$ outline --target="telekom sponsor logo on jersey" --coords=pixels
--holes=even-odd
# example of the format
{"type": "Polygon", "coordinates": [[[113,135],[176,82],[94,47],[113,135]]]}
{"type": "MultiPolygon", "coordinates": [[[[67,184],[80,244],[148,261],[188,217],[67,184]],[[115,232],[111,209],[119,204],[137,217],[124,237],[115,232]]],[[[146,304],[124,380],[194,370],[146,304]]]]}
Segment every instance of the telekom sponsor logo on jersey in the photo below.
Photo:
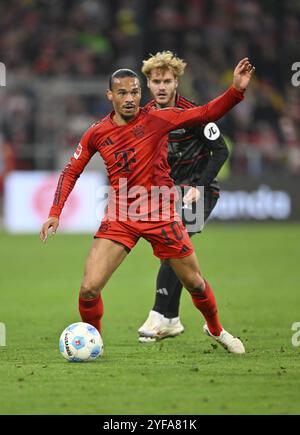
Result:
{"type": "Polygon", "coordinates": [[[106,202],[106,214],[110,221],[149,221],[153,222],[174,220],[174,216],[179,216],[186,224],[187,231],[198,231],[202,229],[204,221],[204,190],[203,186],[196,186],[200,193],[200,197],[196,202],[190,203],[185,203],[184,198],[192,187],[190,186],[175,186],[171,187],[163,186],[151,186],[150,190],[143,186],[135,186],[128,188],[127,178],[120,178],[118,181],[118,186],[102,186],[97,193],[97,197],[101,202],[101,209],[104,201],[106,202]]]}

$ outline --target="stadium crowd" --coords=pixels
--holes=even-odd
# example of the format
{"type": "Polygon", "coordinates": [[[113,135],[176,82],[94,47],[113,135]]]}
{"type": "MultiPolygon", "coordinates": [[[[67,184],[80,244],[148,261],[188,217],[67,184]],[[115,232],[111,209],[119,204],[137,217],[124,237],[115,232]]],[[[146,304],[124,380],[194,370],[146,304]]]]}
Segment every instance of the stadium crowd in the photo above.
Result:
{"type": "MultiPolygon", "coordinates": [[[[85,81],[103,76],[107,77],[114,70],[123,66],[140,70],[142,59],[159,50],[172,50],[187,61],[188,67],[181,83],[181,92],[201,105],[219,93],[230,83],[233,67],[239,59],[249,56],[257,71],[255,80],[244,102],[220,123],[222,130],[232,143],[231,172],[238,174],[247,174],[255,177],[263,174],[284,172],[296,175],[300,174],[300,88],[294,87],[291,82],[293,63],[299,61],[297,42],[300,32],[300,2],[289,0],[282,2],[271,0],[258,1],[252,0],[151,0],[144,2],[137,0],[100,0],[14,0],[0,3],[0,61],[5,63],[8,77],[13,74],[16,83],[23,82],[20,86],[0,88],[0,183],[5,173],[13,168],[39,169],[39,160],[18,153],[25,145],[37,146],[40,140],[37,96],[30,86],[36,78],[59,78],[85,81]]],[[[98,95],[96,90],[92,100],[78,94],[64,101],[66,112],[73,124],[77,123],[79,114],[84,115],[87,124],[100,117],[110,109],[103,95],[98,95]]],[[[74,127],[75,135],[70,133],[72,128],[64,132],[64,143],[54,143],[55,148],[74,146],[81,133],[74,127]]],[[[146,91],[144,103],[148,95],[146,91]]]]}

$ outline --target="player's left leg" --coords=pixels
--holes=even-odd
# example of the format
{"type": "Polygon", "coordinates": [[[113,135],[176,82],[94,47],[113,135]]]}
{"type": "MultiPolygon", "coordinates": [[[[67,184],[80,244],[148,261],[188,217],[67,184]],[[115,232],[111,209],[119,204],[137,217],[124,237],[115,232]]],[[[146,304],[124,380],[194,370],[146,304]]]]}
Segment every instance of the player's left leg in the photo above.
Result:
{"type": "MultiPolygon", "coordinates": [[[[186,230],[181,221],[179,219],[166,223],[160,223],[147,229],[143,235],[147,240],[151,242],[155,255],[162,259],[167,267],[170,274],[175,280],[181,291],[182,283],[175,274],[169,262],[170,257],[182,258],[187,256],[193,252],[193,247],[186,230]]],[[[139,330],[140,336],[156,338],[171,336],[175,336],[184,331],[184,329],[178,317],[170,319],[162,318],[157,318],[160,314],[152,310],[147,320],[139,330]]],[[[202,280],[199,268],[196,262],[195,270],[190,272],[190,278],[198,281],[195,288],[199,286],[202,280]]],[[[165,291],[169,288],[166,280],[166,287],[162,289],[165,291]]]]}
{"type": "MultiPolygon", "coordinates": [[[[207,323],[210,332],[215,336],[219,336],[222,330],[222,327],[219,320],[215,298],[212,290],[208,283],[204,279],[201,274],[197,259],[195,253],[182,258],[174,259],[169,259],[167,262],[173,273],[181,284],[189,291],[192,297],[192,300],[197,309],[202,313],[207,323]]],[[[159,338],[163,338],[170,335],[170,325],[162,320],[159,325],[153,325],[153,334],[148,334],[149,337],[156,336],[159,338]]],[[[147,336],[146,331],[140,331],[143,335],[147,336]]]]}
{"type": "MultiPolygon", "coordinates": [[[[223,329],[218,317],[216,302],[213,291],[209,284],[203,277],[190,239],[185,228],[180,220],[158,225],[154,225],[143,232],[142,236],[151,242],[155,255],[162,259],[168,259],[171,266],[184,287],[191,293],[193,303],[196,307],[203,315],[206,321],[205,332],[208,333],[224,347],[234,353],[245,353],[244,347],[240,340],[223,329]]],[[[165,336],[164,326],[159,329],[157,336],[161,338],[165,336]]]]}
{"type": "MultiPolygon", "coordinates": [[[[163,283],[170,282],[167,287],[168,293],[168,297],[164,299],[161,293],[156,295],[155,305],[153,309],[164,315],[167,318],[179,317],[179,311],[180,299],[183,287],[173,270],[168,261],[166,261],[161,264],[165,264],[165,267],[161,267],[158,276],[158,281],[163,283]]],[[[216,205],[219,198],[219,190],[218,183],[215,181],[213,186],[208,186],[204,188],[204,223],[206,223],[216,205]]],[[[203,224],[198,230],[192,232],[188,232],[190,238],[196,234],[202,232],[203,228],[203,224]]],[[[197,217],[198,221],[203,223],[203,215],[200,213],[197,217]]],[[[186,226],[185,220],[183,215],[183,224],[186,226]]],[[[157,286],[158,289],[162,287],[157,286]]],[[[200,206],[200,211],[202,211],[200,206]]]]}
{"type": "MultiPolygon", "coordinates": [[[[154,335],[156,330],[162,325],[168,324],[168,331],[165,326],[164,329],[167,337],[173,337],[180,334],[184,331],[184,327],[181,322],[179,316],[179,312],[180,300],[183,288],[182,284],[178,278],[167,260],[162,260],[158,273],[156,283],[156,289],[154,305],[143,325],[139,329],[138,331],[141,336],[146,336],[150,337],[154,335]]],[[[219,188],[216,181],[213,186],[207,186],[204,190],[204,222],[206,222],[217,202],[219,197],[219,188]]],[[[201,223],[203,219],[203,215],[197,217],[201,223]]],[[[140,342],[147,342],[152,340],[139,339],[140,342]]],[[[193,232],[189,232],[190,237],[197,233],[193,232]]],[[[183,216],[183,222],[185,226],[184,214],[183,216]]]]}
{"type": "Polygon", "coordinates": [[[172,267],[185,288],[188,290],[191,295],[193,303],[198,310],[202,313],[206,321],[204,328],[204,332],[220,343],[224,348],[233,353],[246,353],[242,342],[237,338],[233,336],[223,328],[219,320],[216,302],[213,291],[211,287],[201,274],[197,259],[194,253],[186,257],[169,260],[172,267]]]}
{"type": "Polygon", "coordinates": [[[205,281],[201,273],[195,253],[183,258],[169,259],[170,266],[172,267],[178,278],[191,295],[193,303],[201,312],[205,318],[210,331],[213,335],[218,335],[222,332],[222,327],[219,320],[215,297],[211,288],[207,281],[205,281]]]}

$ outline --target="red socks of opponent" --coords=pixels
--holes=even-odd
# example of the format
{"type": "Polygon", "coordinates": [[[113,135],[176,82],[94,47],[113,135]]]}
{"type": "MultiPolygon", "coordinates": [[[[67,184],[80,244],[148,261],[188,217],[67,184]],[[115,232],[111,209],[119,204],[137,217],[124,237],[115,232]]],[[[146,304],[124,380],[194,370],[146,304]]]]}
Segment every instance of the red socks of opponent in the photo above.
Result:
{"type": "Polygon", "coordinates": [[[79,296],[79,309],[82,321],[90,324],[96,328],[101,334],[101,325],[100,321],[103,315],[104,311],[103,303],[100,293],[96,298],[90,299],[84,299],[79,296]]]}
{"type": "Polygon", "coordinates": [[[201,298],[196,292],[191,292],[192,299],[193,303],[197,309],[201,311],[206,320],[209,331],[215,336],[219,336],[222,330],[222,327],[219,321],[218,317],[216,301],[214,295],[213,291],[208,282],[205,280],[205,289],[204,293],[205,297],[201,298]]]}

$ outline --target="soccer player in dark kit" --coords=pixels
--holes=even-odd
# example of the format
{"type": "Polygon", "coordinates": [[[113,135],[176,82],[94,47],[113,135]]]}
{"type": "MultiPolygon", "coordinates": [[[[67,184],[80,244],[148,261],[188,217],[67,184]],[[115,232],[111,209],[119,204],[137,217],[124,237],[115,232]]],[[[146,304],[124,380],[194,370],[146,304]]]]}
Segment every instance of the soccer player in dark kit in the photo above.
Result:
{"type": "MultiPolygon", "coordinates": [[[[189,128],[183,128],[170,132],[168,138],[168,160],[171,170],[170,174],[176,186],[192,186],[183,198],[184,204],[193,204],[200,199],[200,192],[196,186],[204,186],[204,221],[208,219],[219,198],[219,185],[215,178],[228,156],[228,149],[217,125],[211,122],[206,129],[204,125],[199,124],[189,128]]],[[[163,338],[176,336],[183,332],[184,328],[180,321],[179,314],[179,305],[183,286],[166,259],[161,264],[157,277],[155,303],[146,321],[139,329],[139,341],[143,343],[163,338]]],[[[153,99],[146,107],[157,109],[169,107],[177,107],[183,109],[195,107],[196,105],[177,93],[178,80],[184,73],[186,63],[169,51],[163,51],[150,56],[147,60],[143,61],[142,71],[147,79],[147,85],[150,90],[153,99]]],[[[188,230],[190,236],[202,230],[201,228],[188,230]]],[[[198,216],[199,221],[203,220],[203,216],[198,216]]],[[[183,213],[183,224],[185,222],[183,213]]],[[[199,212],[203,211],[200,207],[199,212]]]]}
{"type": "Polygon", "coordinates": [[[222,95],[204,106],[199,106],[184,110],[179,108],[167,108],[163,110],[151,110],[140,108],[141,89],[138,77],[133,71],[124,69],[116,71],[111,77],[107,97],[112,102],[114,110],[108,115],[90,127],[83,136],[73,156],[62,172],[59,179],[53,203],[49,215],[40,232],[40,240],[46,241],[49,229],[56,233],[59,223],[59,218],[64,205],[78,178],[93,155],[98,152],[105,162],[111,187],[107,211],[95,236],[87,259],[79,294],[79,310],[83,322],[90,323],[101,332],[101,319],[103,315],[103,304],[100,291],[106,286],[109,279],[141,237],[150,242],[155,255],[162,260],[167,259],[183,285],[190,292],[194,306],[204,315],[209,333],[226,349],[235,353],[244,353],[245,349],[241,341],[222,328],[218,316],[214,295],[209,283],[203,278],[188,234],[175,210],[174,201],[155,201],[152,207],[152,187],[165,187],[172,188],[173,182],[169,175],[169,167],[167,161],[167,142],[164,138],[170,131],[216,120],[221,117],[241,101],[255,69],[246,57],[239,62],[234,71],[232,86],[222,95]],[[143,192],[143,212],[141,217],[137,219],[136,207],[132,207],[136,199],[132,193],[137,190],[143,192]]]}

